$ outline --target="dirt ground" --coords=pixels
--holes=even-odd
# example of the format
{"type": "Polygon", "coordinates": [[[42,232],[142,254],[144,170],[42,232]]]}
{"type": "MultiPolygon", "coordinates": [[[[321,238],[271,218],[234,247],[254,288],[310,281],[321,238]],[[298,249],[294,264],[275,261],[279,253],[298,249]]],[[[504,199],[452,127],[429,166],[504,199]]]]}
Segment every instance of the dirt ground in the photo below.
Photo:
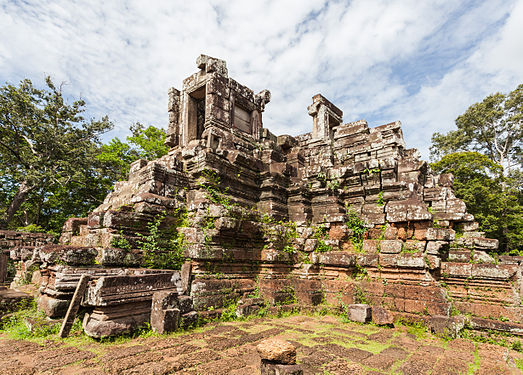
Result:
{"type": "Polygon", "coordinates": [[[523,363],[522,354],[500,346],[473,342],[469,340],[459,339],[447,341],[411,327],[384,328],[353,323],[343,323],[335,316],[298,316],[212,324],[196,330],[172,335],[141,337],[103,344],[86,338],[69,338],[64,341],[50,340],[41,343],[12,340],[0,335],[0,373],[6,375],[17,374],[140,374],[229,374],[246,375],[259,374],[260,359],[256,351],[256,344],[264,338],[277,337],[290,341],[297,347],[298,361],[302,366],[305,374],[403,374],[407,375],[430,374],[488,374],[497,375],[522,373],[515,365],[523,363]]]}

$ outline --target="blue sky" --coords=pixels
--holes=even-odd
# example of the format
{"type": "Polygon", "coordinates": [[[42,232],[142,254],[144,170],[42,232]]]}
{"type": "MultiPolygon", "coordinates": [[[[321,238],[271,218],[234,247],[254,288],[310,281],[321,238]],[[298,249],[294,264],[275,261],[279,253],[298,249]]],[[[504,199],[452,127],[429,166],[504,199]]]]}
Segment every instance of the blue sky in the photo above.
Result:
{"type": "Polygon", "coordinates": [[[40,0],[12,1],[0,0],[0,82],[16,83],[27,77],[40,86],[47,74],[57,83],[65,82],[64,91],[72,98],[82,97],[88,104],[88,117],[98,117],[107,114],[116,126],[105,138],[125,137],[131,124],[136,121],[163,127],[167,125],[167,91],[170,86],[181,88],[181,81],[196,70],[195,59],[201,53],[225,59],[231,76],[255,90],[269,89],[273,95],[264,115],[264,125],[276,134],[298,134],[310,131],[312,123],[306,109],[313,95],[320,92],[343,110],[345,123],[365,118],[372,127],[400,119],[408,147],[417,147],[427,159],[431,136],[434,131],[445,132],[454,128],[454,119],[471,104],[494,92],[509,92],[523,81],[523,0],[455,1],[390,1],[368,0],[346,1],[296,0],[248,1],[232,0],[172,1],[92,1],[59,0],[48,2],[40,0]]]}

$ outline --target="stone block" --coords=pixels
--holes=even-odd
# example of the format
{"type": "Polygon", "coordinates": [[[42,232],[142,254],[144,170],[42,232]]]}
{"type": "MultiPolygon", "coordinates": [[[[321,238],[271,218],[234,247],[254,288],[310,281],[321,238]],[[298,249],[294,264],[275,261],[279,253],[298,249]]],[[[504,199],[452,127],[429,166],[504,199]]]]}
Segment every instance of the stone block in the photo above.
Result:
{"type": "Polygon", "coordinates": [[[384,236],[386,240],[395,240],[397,237],[398,228],[388,225],[387,226],[385,230],[384,235],[384,236]]]}
{"type": "Polygon", "coordinates": [[[383,240],[379,242],[379,249],[381,253],[392,254],[396,254],[401,252],[403,247],[403,241],[399,240],[383,240]]]}
{"type": "Polygon", "coordinates": [[[434,270],[437,269],[441,267],[441,259],[439,256],[431,255],[426,255],[425,258],[425,262],[427,263],[428,267],[430,270],[434,270]]]}
{"type": "Polygon", "coordinates": [[[180,309],[178,309],[178,293],[174,291],[159,291],[154,293],[152,297],[150,322],[153,330],[161,334],[175,331],[179,328],[180,314],[180,309]]]}
{"type": "Polygon", "coordinates": [[[357,254],[356,257],[358,266],[359,265],[365,267],[375,267],[378,265],[379,261],[379,255],[377,254],[357,254]]]}
{"type": "Polygon", "coordinates": [[[421,253],[425,251],[426,241],[414,240],[406,240],[404,244],[404,250],[409,252],[413,252],[413,251],[421,253]]]}
{"type": "Polygon", "coordinates": [[[373,254],[378,253],[378,249],[379,243],[381,241],[375,240],[363,240],[363,245],[362,249],[364,253],[373,254]]]}
{"type": "Polygon", "coordinates": [[[265,306],[265,302],[263,298],[247,298],[240,301],[237,307],[235,312],[237,317],[244,317],[254,315],[259,312],[261,308],[265,306]]]}
{"type": "Polygon", "coordinates": [[[318,244],[318,240],[316,239],[307,239],[305,242],[303,250],[308,253],[313,252],[316,248],[318,244]]]}
{"type": "Polygon", "coordinates": [[[151,314],[150,323],[153,330],[154,331],[160,334],[176,331],[180,325],[180,310],[176,308],[170,309],[164,309],[162,310],[152,309],[151,314]]]}
{"type": "Polygon", "coordinates": [[[269,338],[259,343],[256,348],[262,360],[269,361],[273,363],[284,364],[292,365],[296,363],[296,347],[290,343],[286,341],[279,339],[273,338],[269,338]]]}
{"type": "Polygon", "coordinates": [[[497,239],[493,239],[483,238],[479,237],[481,238],[474,238],[473,241],[473,245],[475,249],[480,250],[495,250],[498,248],[499,242],[497,239]]]}
{"type": "Polygon", "coordinates": [[[448,256],[448,260],[452,262],[461,262],[466,263],[470,262],[471,258],[471,251],[469,250],[451,250],[448,256]]]}
{"type": "Polygon", "coordinates": [[[472,256],[472,261],[475,263],[487,263],[494,264],[496,260],[485,252],[483,251],[478,250],[471,252],[472,256]]]}
{"type": "Polygon", "coordinates": [[[427,267],[427,265],[423,256],[412,256],[408,255],[406,256],[402,256],[398,258],[397,265],[398,267],[407,268],[423,269],[427,267]]]}
{"type": "Polygon", "coordinates": [[[190,312],[183,314],[182,315],[180,321],[180,327],[186,329],[184,328],[194,327],[196,326],[198,322],[199,316],[198,312],[194,311],[190,311],[190,312]]]}
{"type": "Polygon", "coordinates": [[[178,307],[178,293],[175,291],[159,291],[154,293],[152,296],[152,310],[162,310],[176,308],[178,307]]]}
{"type": "Polygon", "coordinates": [[[181,293],[184,294],[189,294],[190,292],[191,279],[192,269],[192,264],[189,260],[189,262],[185,262],[182,266],[181,271],[181,293]]]}
{"type": "Polygon", "coordinates": [[[19,310],[22,305],[26,305],[26,307],[33,298],[28,294],[4,287],[0,287],[0,319],[5,314],[19,310]]]}
{"type": "Polygon", "coordinates": [[[454,338],[458,337],[459,333],[464,327],[466,323],[465,317],[461,316],[455,316],[453,317],[437,315],[430,318],[429,322],[431,331],[432,332],[438,335],[447,337],[454,338]]]}
{"type": "Polygon", "coordinates": [[[435,228],[431,227],[433,228],[428,228],[426,232],[426,240],[447,241],[453,241],[455,238],[455,231],[451,229],[447,228],[435,228]]]}
{"type": "Polygon", "coordinates": [[[140,265],[142,261],[142,255],[140,251],[131,251],[124,249],[110,247],[108,248],[102,248],[101,252],[100,263],[104,266],[118,266],[135,267],[140,265]]]}
{"type": "Polygon", "coordinates": [[[350,267],[356,265],[356,255],[343,251],[330,251],[325,253],[319,254],[319,260],[318,258],[319,263],[326,265],[332,265],[350,267]]]}
{"type": "Polygon", "coordinates": [[[471,277],[476,278],[506,280],[513,276],[517,272],[518,268],[516,265],[508,265],[482,264],[471,264],[471,277]]]}
{"type": "Polygon", "coordinates": [[[394,322],[394,317],[392,313],[391,313],[386,309],[380,306],[373,306],[372,309],[372,322],[378,325],[392,325],[394,322]]]}
{"type": "Polygon", "coordinates": [[[441,271],[444,278],[446,274],[451,277],[467,278],[471,277],[472,264],[468,263],[443,262],[442,263],[441,271]]]}
{"type": "Polygon", "coordinates": [[[178,295],[178,303],[177,307],[179,308],[182,315],[187,313],[193,310],[193,308],[192,297],[184,295],[180,295],[179,297],[178,295]]]}
{"type": "Polygon", "coordinates": [[[70,300],[65,300],[53,298],[44,294],[39,297],[38,304],[39,309],[43,310],[46,315],[50,318],[59,318],[65,316],[67,310],[69,306],[70,300]]]}
{"type": "Polygon", "coordinates": [[[303,375],[303,371],[300,365],[290,365],[278,364],[262,359],[260,368],[261,370],[261,375],[303,375]]]}
{"type": "Polygon", "coordinates": [[[464,222],[462,225],[462,229],[464,232],[475,231],[479,228],[479,223],[474,221],[470,221],[472,222],[464,222]]]}
{"type": "Polygon", "coordinates": [[[348,317],[350,320],[362,323],[367,323],[371,318],[371,308],[369,305],[365,304],[352,304],[347,306],[347,309],[348,317]]]}
{"type": "Polygon", "coordinates": [[[70,265],[94,265],[96,256],[97,256],[98,252],[95,248],[89,247],[80,247],[64,245],[46,245],[38,248],[40,258],[42,261],[50,264],[63,263],[70,265]]]}
{"type": "Polygon", "coordinates": [[[426,250],[427,254],[434,255],[439,255],[448,252],[449,244],[447,241],[428,241],[426,246],[426,250]]]}
{"type": "Polygon", "coordinates": [[[180,289],[181,285],[180,272],[176,271],[157,270],[141,274],[128,275],[106,276],[101,277],[94,283],[89,285],[84,302],[86,305],[95,306],[117,305],[129,301],[151,301],[155,292],[164,291],[170,292],[180,289]]]}

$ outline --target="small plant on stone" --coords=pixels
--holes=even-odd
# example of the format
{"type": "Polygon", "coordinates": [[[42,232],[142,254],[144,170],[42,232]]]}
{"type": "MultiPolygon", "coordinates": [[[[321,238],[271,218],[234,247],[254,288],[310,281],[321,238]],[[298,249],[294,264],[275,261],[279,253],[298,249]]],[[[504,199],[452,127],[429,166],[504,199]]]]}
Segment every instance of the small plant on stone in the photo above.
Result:
{"type": "Polygon", "coordinates": [[[511,348],[511,349],[519,352],[523,352],[523,348],[520,340],[518,339],[517,339],[512,343],[511,348]]]}
{"type": "Polygon", "coordinates": [[[125,237],[123,233],[123,231],[120,231],[119,235],[112,238],[111,241],[111,246],[115,248],[123,249],[124,250],[129,251],[133,248],[129,242],[125,237]]]}
{"type": "Polygon", "coordinates": [[[367,175],[371,176],[375,173],[380,173],[381,171],[381,169],[379,168],[373,168],[371,169],[367,168],[362,172],[365,174],[369,174],[367,175]]]}
{"type": "Polygon", "coordinates": [[[291,221],[283,221],[279,220],[281,221],[267,223],[264,227],[264,234],[267,241],[273,244],[274,248],[279,251],[285,253],[289,254],[293,254],[297,252],[297,251],[294,245],[294,241],[298,236],[296,223],[291,221]]]}
{"type": "Polygon", "coordinates": [[[377,205],[380,207],[384,206],[385,204],[383,197],[383,191],[380,191],[378,194],[377,205]]]}
{"type": "Polygon", "coordinates": [[[327,188],[332,191],[334,192],[335,191],[339,188],[340,184],[338,180],[332,180],[327,183],[327,188]]]}
{"type": "Polygon", "coordinates": [[[16,228],[17,231],[35,233],[44,233],[47,231],[44,229],[39,225],[33,223],[26,226],[16,228]]]}
{"type": "Polygon", "coordinates": [[[165,213],[157,216],[154,221],[147,224],[148,232],[147,236],[140,233],[136,233],[140,240],[138,240],[139,247],[143,252],[143,257],[144,263],[148,268],[163,269],[180,269],[185,259],[184,258],[185,239],[183,234],[177,230],[178,226],[185,221],[184,217],[186,213],[182,212],[178,212],[179,215],[177,224],[170,228],[170,233],[162,233],[160,227],[166,216],[165,213]]]}
{"type": "Polygon", "coordinates": [[[236,311],[238,307],[238,301],[232,300],[226,305],[224,310],[223,311],[220,318],[221,321],[229,321],[236,320],[238,317],[236,313],[236,311]]]}
{"type": "Polygon", "coordinates": [[[204,169],[201,176],[202,180],[197,184],[201,187],[206,190],[207,194],[207,198],[214,203],[223,205],[225,208],[230,209],[232,204],[231,203],[230,198],[227,194],[228,188],[224,189],[220,186],[221,182],[220,178],[216,172],[209,169],[204,169]]]}
{"type": "Polygon", "coordinates": [[[313,236],[313,238],[317,239],[318,242],[316,247],[315,252],[321,252],[319,253],[327,252],[332,250],[332,246],[328,245],[325,241],[326,241],[328,237],[327,229],[323,224],[319,224],[315,229],[313,236]]]}
{"type": "Polygon", "coordinates": [[[281,289],[280,292],[285,295],[285,298],[281,300],[276,302],[275,305],[287,305],[292,304],[297,302],[294,287],[290,286],[288,286],[281,289]]]}
{"type": "Polygon", "coordinates": [[[355,285],[354,302],[357,304],[367,304],[368,302],[367,297],[365,293],[360,287],[356,286],[355,285]]]}
{"type": "Polygon", "coordinates": [[[355,265],[356,269],[355,276],[354,276],[356,280],[362,280],[367,277],[368,277],[368,273],[366,268],[357,264],[355,265]]]}
{"type": "Polygon", "coordinates": [[[351,240],[355,248],[362,250],[363,240],[363,235],[367,232],[368,228],[366,222],[359,217],[356,211],[347,206],[346,211],[347,219],[346,224],[347,228],[351,230],[353,234],[351,240]]]}
{"type": "Polygon", "coordinates": [[[317,175],[317,179],[322,185],[323,187],[326,183],[326,179],[327,180],[326,174],[322,171],[319,171],[317,175]]]}

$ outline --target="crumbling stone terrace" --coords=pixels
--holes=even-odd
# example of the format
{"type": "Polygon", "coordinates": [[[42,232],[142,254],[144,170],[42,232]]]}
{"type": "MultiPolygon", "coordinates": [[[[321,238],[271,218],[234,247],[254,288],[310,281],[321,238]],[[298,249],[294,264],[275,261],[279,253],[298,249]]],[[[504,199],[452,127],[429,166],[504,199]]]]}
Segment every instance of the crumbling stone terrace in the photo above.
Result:
{"type": "MultiPolygon", "coordinates": [[[[485,238],[463,202],[452,193],[452,175],[434,175],[415,149],[406,148],[399,120],[370,129],[365,120],[344,123],[342,110],[318,93],[307,110],[312,119],[312,132],[298,136],[276,135],[263,126],[263,113],[271,98],[269,90],[255,92],[232,79],[223,60],[201,55],[197,60],[198,71],[183,81],[182,89],[169,89],[168,155],[153,161],[138,160],[132,164],[128,181],[118,182],[102,204],[85,218],[72,218],[65,223],[59,244],[36,247],[31,254],[31,262],[40,264],[40,307],[51,317],[63,317],[82,273],[91,277],[82,303],[87,310],[84,326],[87,333],[95,337],[124,333],[149,320],[160,320],[179,319],[173,327],[217,314],[223,306],[238,302],[238,313],[257,311],[267,301],[273,304],[326,305],[346,309],[350,305],[363,305],[365,320],[371,319],[380,324],[390,324],[401,318],[424,320],[436,330],[454,332],[465,326],[480,330],[499,330],[522,336],[521,281],[521,257],[493,258],[486,253],[497,248],[497,240],[485,238]],[[181,271],[143,269],[152,255],[143,251],[143,239],[151,230],[151,222],[165,241],[176,239],[176,250],[184,253],[185,262],[181,271]]],[[[10,252],[24,271],[25,258],[10,252]]],[[[163,259],[177,253],[164,248],[163,259]]]]}

